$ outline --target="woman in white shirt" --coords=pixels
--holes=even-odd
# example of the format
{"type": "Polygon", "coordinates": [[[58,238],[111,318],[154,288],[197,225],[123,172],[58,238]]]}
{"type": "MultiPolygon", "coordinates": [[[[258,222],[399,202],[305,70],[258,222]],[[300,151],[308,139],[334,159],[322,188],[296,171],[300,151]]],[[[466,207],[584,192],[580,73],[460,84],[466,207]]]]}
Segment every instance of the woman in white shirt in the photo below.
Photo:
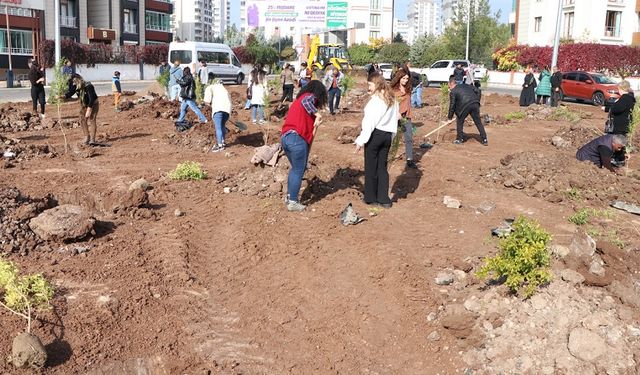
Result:
{"type": "Polygon", "coordinates": [[[212,109],[212,121],[214,121],[217,144],[212,147],[211,152],[216,152],[223,151],[226,146],[225,142],[226,128],[225,126],[231,112],[231,100],[228,92],[221,82],[214,79],[214,74],[209,71],[208,76],[210,85],[206,87],[204,94],[204,103],[211,105],[212,109]]]}
{"type": "Polygon", "coordinates": [[[251,102],[251,115],[252,123],[257,124],[255,123],[264,124],[265,122],[265,115],[264,110],[265,100],[265,93],[267,92],[266,81],[266,74],[259,64],[259,68],[253,70],[250,78],[251,102]]]}
{"type": "Polygon", "coordinates": [[[389,186],[389,175],[387,169],[387,160],[392,141],[397,131],[399,115],[399,107],[392,90],[381,74],[373,74],[368,77],[368,92],[371,98],[364,109],[364,117],[362,121],[362,131],[355,141],[356,152],[364,147],[365,166],[364,203],[379,205],[385,208],[390,208],[392,204],[388,194],[389,186]]]}

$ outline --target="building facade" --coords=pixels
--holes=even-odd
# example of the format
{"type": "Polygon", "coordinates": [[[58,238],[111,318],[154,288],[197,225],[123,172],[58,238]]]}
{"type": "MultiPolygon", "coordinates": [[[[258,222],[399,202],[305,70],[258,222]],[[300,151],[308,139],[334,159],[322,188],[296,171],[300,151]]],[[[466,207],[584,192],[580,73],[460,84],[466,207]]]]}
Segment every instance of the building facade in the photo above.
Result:
{"type": "MultiPolygon", "coordinates": [[[[577,42],[591,42],[603,44],[626,45],[640,45],[639,22],[640,0],[562,0],[561,27],[560,38],[573,40],[577,42]]],[[[517,43],[538,46],[552,45],[554,40],[558,10],[557,0],[516,0],[512,18],[514,23],[514,36],[517,43]]]]}
{"type": "Polygon", "coordinates": [[[214,1],[210,0],[174,0],[173,27],[173,32],[176,39],[184,41],[212,42],[216,36],[214,32],[214,1]]]}
{"type": "Polygon", "coordinates": [[[411,36],[409,22],[405,20],[394,19],[394,28],[393,26],[394,33],[394,37],[395,39],[396,35],[400,35],[401,37],[406,43],[410,44],[414,41],[410,40],[411,36]]]}
{"type": "Polygon", "coordinates": [[[24,0],[19,3],[12,1],[0,1],[0,76],[5,77],[10,64],[12,69],[23,69],[27,67],[27,60],[37,55],[37,47],[40,41],[44,38],[45,18],[44,12],[45,6],[45,0],[24,0]],[[7,34],[7,27],[9,30],[9,38],[7,34]]]}
{"type": "Polygon", "coordinates": [[[408,40],[412,43],[421,36],[428,35],[440,35],[442,30],[441,13],[442,8],[438,6],[438,2],[434,0],[414,0],[409,4],[409,8],[407,13],[409,32],[410,36],[408,40]]]}

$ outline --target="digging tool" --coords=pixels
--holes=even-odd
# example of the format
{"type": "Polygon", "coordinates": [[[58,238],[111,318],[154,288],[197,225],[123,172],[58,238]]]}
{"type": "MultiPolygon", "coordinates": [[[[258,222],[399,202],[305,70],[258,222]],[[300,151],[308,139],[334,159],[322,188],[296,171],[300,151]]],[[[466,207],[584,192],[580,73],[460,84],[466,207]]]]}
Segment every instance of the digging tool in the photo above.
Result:
{"type": "MultiPolygon", "coordinates": [[[[444,127],[452,123],[454,121],[453,119],[444,122],[438,127],[430,132],[423,136],[423,138],[426,138],[433,134],[437,132],[444,127]]],[[[420,145],[420,148],[424,148],[428,149],[434,146],[433,145],[433,144],[429,142],[425,142],[420,145]]]]}
{"type": "Polygon", "coordinates": [[[240,130],[242,131],[246,131],[248,128],[248,127],[244,122],[238,121],[234,121],[229,119],[228,122],[229,122],[235,126],[240,130]]]}

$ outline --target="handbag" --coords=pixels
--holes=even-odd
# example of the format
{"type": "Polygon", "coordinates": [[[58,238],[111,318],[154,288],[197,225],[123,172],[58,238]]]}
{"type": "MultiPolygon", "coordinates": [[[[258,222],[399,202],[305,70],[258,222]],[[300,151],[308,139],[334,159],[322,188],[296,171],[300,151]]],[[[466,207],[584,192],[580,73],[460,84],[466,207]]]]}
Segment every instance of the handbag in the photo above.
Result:
{"type": "Polygon", "coordinates": [[[246,92],[246,96],[248,100],[251,100],[252,98],[252,85],[251,85],[247,88],[246,92]]]}
{"type": "Polygon", "coordinates": [[[609,134],[613,133],[614,131],[614,122],[610,113],[606,121],[605,122],[604,129],[604,133],[609,134]]]}

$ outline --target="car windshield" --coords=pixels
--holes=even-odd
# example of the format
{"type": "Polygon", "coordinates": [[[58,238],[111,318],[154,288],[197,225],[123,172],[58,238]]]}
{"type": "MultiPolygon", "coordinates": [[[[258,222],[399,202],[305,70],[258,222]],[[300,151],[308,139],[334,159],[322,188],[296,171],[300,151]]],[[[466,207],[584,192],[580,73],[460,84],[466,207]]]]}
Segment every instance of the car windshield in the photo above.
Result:
{"type": "Polygon", "coordinates": [[[594,74],[590,75],[592,76],[596,83],[601,84],[615,84],[616,82],[609,77],[601,74],[594,74]]]}

